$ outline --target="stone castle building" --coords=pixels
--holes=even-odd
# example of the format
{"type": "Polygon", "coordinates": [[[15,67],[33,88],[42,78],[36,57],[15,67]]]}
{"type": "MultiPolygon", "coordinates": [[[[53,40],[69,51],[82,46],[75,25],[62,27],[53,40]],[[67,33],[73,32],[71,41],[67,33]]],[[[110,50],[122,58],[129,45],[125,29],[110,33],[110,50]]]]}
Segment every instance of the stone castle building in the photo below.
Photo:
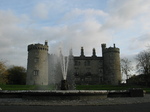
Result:
{"type": "MultiPolygon", "coordinates": [[[[73,69],[74,67],[73,73],[76,85],[77,84],[85,84],[83,85],[92,84],[96,84],[94,85],[101,84],[109,84],[116,85],[120,83],[121,81],[120,59],[120,52],[119,48],[116,48],[115,45],[112,47],[107,48],[105,43],[101,45],[102,49],[102,56],[98,56],[96,55],[96,51],[94,48],[93,51],[92,56],[85,56],[83,47],[81,47],[81,52],[80,56],[73,56],[73,60],[74,64],[73,69]]],[[[51,68],[51,64],[48,61],[53,59],[49,57],[51,56],[48,52],[48,42],[45,42],[45,44],[34,44],[28,45],[28,52],[27,75],[26,84],[29,85],[49,85],[50,83],[51,77],[49,69],[51,68]]]]}

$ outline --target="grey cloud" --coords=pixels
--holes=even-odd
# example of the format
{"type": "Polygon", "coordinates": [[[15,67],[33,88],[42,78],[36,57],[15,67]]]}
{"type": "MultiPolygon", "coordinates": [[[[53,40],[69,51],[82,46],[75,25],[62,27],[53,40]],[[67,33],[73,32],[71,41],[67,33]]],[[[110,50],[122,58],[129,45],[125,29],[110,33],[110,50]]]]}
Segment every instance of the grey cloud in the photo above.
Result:
{"type": "Polygon", "coordinates": [[[136,21],[141,22],[137,19],[140,18],[143,16],[147,17],[146,16],[148,15],[142,15],[145,14],[149,14],[150,6],[150,1],[148,0],[143,0],[145,1],[141,0],[113,0],[109,2],[110,6],[109,4],[110,11],[109,9],[109,18],[107,18],[106,24],[104,24],[102,28],[106,28],[104,29],[110,28],[108,29],[115,28],[117,30],[119,30],[121,28],[126,29],[130,27],[131,27],[137,23],[138,22],[136,21]]]}
{"type": "Polygon", "coordinates": [[[147,47],[146,46],[150,44],[150,33],[148,33],[143,35],[142,35],[138,37],[135,37],[130,40],[130,42],[132,42],[129,47],[129,49],[135,50],[134,49],[144,50],[142,49],[147,47]]]}

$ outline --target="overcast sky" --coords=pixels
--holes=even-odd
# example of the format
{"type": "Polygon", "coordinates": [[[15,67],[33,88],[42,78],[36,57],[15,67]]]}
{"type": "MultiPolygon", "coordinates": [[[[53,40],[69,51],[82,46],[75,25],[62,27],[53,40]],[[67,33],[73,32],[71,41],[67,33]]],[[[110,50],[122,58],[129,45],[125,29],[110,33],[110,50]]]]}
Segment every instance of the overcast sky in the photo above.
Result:
{"type": "Polygon", "coordinates": [[[0,0],[0,59],[6,61],[8,65],[15,65],[22,66],[26,67],[27,63],[27,45],[34,43],[41,43],[43,44],[45,40],[48,40],[49,46],[49,53],[53,53],[57,47],[63,47],[64,52],[68,52],[71,47],[75,56],[80,55],[80,49],[83,45],[86,56],[92,56],[92,49],[96,47],[96,52],[98,56],[101,56],[101,44],[106,43],[108,47],[112,46],[114,42],[118,48],[119,46],[121,53],[121,57],[125,57],[130,58],[134,56],[142,50],[146,49],[146,46],[150,44],[150,0],[0,0]]]}

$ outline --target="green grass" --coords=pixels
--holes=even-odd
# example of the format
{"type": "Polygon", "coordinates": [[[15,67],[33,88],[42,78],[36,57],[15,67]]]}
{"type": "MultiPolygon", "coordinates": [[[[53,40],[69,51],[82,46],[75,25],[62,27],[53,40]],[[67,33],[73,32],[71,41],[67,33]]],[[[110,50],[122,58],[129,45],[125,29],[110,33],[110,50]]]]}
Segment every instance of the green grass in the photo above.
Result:
{"type": "Polygon", "coordinates": [[[78,90],[127,90],[133,88],[141,88],[147,92],[148,93],[150,93],[150,88],[141,86],[136,86],[122,85],[117,86],[111,85],[77,85],[76,88],[78,90]]]}
{"type": "Polygon", "coordinates": [[[2,90],[40,90],[38,89],[42,90],[46,89],[44,90],[51,90],[55,88],[52,86],[47,86],[41,85],[43,86],[31,85],[0,85],[0,88],[2,88],[2,90]]]}

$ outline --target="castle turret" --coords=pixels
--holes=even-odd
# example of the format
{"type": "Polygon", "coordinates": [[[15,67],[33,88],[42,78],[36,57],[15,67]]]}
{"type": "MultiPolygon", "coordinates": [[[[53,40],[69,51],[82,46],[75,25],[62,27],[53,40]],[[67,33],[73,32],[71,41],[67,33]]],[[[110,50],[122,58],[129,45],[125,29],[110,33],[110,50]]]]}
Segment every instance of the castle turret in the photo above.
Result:
{"type": "Polygon", "coordinates": [[[28,56],[27,71],[27,75],[26,84],[29,85],[48,85],[48,43],[49,42],[45,41],[45,45],[41,44],[34,44],[28,45],[28,56]]]}
{"type": "Polygon", "coordinates": [[[119,84],[121,80],[121,76],[120,63],[120,52],[119,48],[116,48],[115,43],[113,47],[106,48],[106,44],[102,44],[102,50],[103,64],[103,68],[104,72],[103,79],[105,84],[111,84],[115,85],[119,84]]]}

